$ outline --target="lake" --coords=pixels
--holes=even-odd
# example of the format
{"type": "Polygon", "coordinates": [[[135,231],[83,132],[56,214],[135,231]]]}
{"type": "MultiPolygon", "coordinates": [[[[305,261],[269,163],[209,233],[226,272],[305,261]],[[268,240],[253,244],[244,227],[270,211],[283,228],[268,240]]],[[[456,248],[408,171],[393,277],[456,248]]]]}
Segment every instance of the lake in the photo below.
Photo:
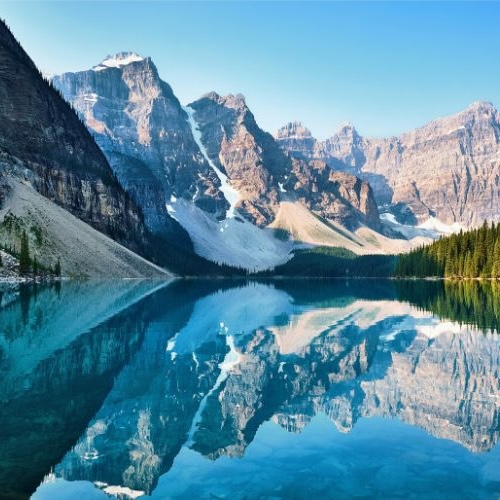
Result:
{"type": "Polygon", "coordinates": [[[457,284],[427,281],[299,280],[251,281],[216,280],[132,281],[73,281],[45,287],[2,285],[0,296],[0,498],[39,500],[129,498],[241,499],[246,498],[500,498],[500,335],[500,284],[471,282],[457,284]]]}

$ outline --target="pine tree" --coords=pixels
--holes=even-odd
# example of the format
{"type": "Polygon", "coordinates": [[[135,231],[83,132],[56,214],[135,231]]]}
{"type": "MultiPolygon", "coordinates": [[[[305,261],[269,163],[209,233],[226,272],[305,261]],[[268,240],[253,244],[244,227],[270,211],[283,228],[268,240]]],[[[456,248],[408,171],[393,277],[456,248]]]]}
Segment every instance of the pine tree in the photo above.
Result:
{"type": "Polygon", "coordinates": [[[494,247],[492,258],[492,264],[491,277],[494,278],[500,278],[500,236],[497,236],[494,247]]]}
{"type": "Polygon", "coordinates": [[[23,231],[21,239],[21,246],[19,260],[19,271],[21,275],[26,275],[29,271],[31,262],[29,254],[29,244],[27,235],[25,231],[23,231]]]}
{"type": "Polygon", "coordinates": [[[61,275],[61,266],[59,258],[54,268],[54,272],[55,276],[60,277],[61,275]]]}

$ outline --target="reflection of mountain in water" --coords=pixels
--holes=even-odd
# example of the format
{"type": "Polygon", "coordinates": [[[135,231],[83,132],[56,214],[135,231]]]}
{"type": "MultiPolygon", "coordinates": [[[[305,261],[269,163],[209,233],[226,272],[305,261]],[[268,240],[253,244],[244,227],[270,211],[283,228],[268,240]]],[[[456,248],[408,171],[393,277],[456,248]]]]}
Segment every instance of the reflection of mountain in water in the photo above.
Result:
{"type": "Polygon", "coordinates": [[[71,282],[55,287],[38,288],[8,286],[2,290],[0,314],[0,389],[0,455],[2,459],[0,470],[0,489],[2,497],[22,498],[34,490],[44,476],[74,442],[112,387],[113,378],[128,361],[141,342],[146,329],[149,312],[140,300],[164,285],[143,281],[111,283],[71,282]]]}
{"type": "Polygon", "coordinates": [[[360,417],[373,416],[395,417],[424,429],[436,436],[453,439],[474,451],[488,450],[498,441],[500,390],[498,372],[500,357],[496,335],[479,333],[442,321],[432,315],[395,300],[392,285],[384,284],[373,290],[374,282],[333,283],[302,281],[297,283],[279,282],[274,285],[254,283],[213,291],[207,283],[201,292],[196,282],[185,283],[174,293],[179,305],[183,297],[190,306],[182,310],[168,307],[168,289],[153,296],[149,306],[158,312],[139,349],[117,378],[113,388],[77,444],[55,469],[57,475],[70,480],[83,479],[149,492],[155,487],[158,477],[168,471],[182,447],[189,447],[212,459],[225,455],[241,456],[263,422],[272,419],[291,432],[300,431],[317,412],[326,413],[339,430],[349,431],[360,417]]]}

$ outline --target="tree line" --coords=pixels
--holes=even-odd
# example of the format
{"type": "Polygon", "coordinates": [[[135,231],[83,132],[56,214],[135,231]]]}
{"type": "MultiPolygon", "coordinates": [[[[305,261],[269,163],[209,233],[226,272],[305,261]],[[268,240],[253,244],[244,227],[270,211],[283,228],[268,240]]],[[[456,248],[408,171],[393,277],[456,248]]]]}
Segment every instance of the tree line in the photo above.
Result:
{"type": "Polygon", "coordinates": [[[489,224],[485,221],[481,227],[468,231],[464,231],[444,237],[426,246],[422,246],[406,254],[402,254],[398,256],[394,273],[395,277],[416,277],[421,278],[425,277],[464,278],[500,278],[500,224],[493,223],[489,224]]]}

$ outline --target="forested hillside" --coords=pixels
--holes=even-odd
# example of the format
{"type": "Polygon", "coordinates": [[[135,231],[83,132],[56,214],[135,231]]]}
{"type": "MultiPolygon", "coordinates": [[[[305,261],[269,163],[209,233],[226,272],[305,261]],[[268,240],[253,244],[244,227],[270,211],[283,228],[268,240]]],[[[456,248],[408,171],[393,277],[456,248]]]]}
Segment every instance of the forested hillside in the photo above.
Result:
{"type": "Polygon", "coordinates": [[[460,232],[441,239],[429,245],[414,250],[407,254],[400,255],[396,264],[395,277],[419,277],[500,278],[500,224],[496,225],[492,222],[491,226],[485,222],[480,228],[465,232],[460,232]]]}

